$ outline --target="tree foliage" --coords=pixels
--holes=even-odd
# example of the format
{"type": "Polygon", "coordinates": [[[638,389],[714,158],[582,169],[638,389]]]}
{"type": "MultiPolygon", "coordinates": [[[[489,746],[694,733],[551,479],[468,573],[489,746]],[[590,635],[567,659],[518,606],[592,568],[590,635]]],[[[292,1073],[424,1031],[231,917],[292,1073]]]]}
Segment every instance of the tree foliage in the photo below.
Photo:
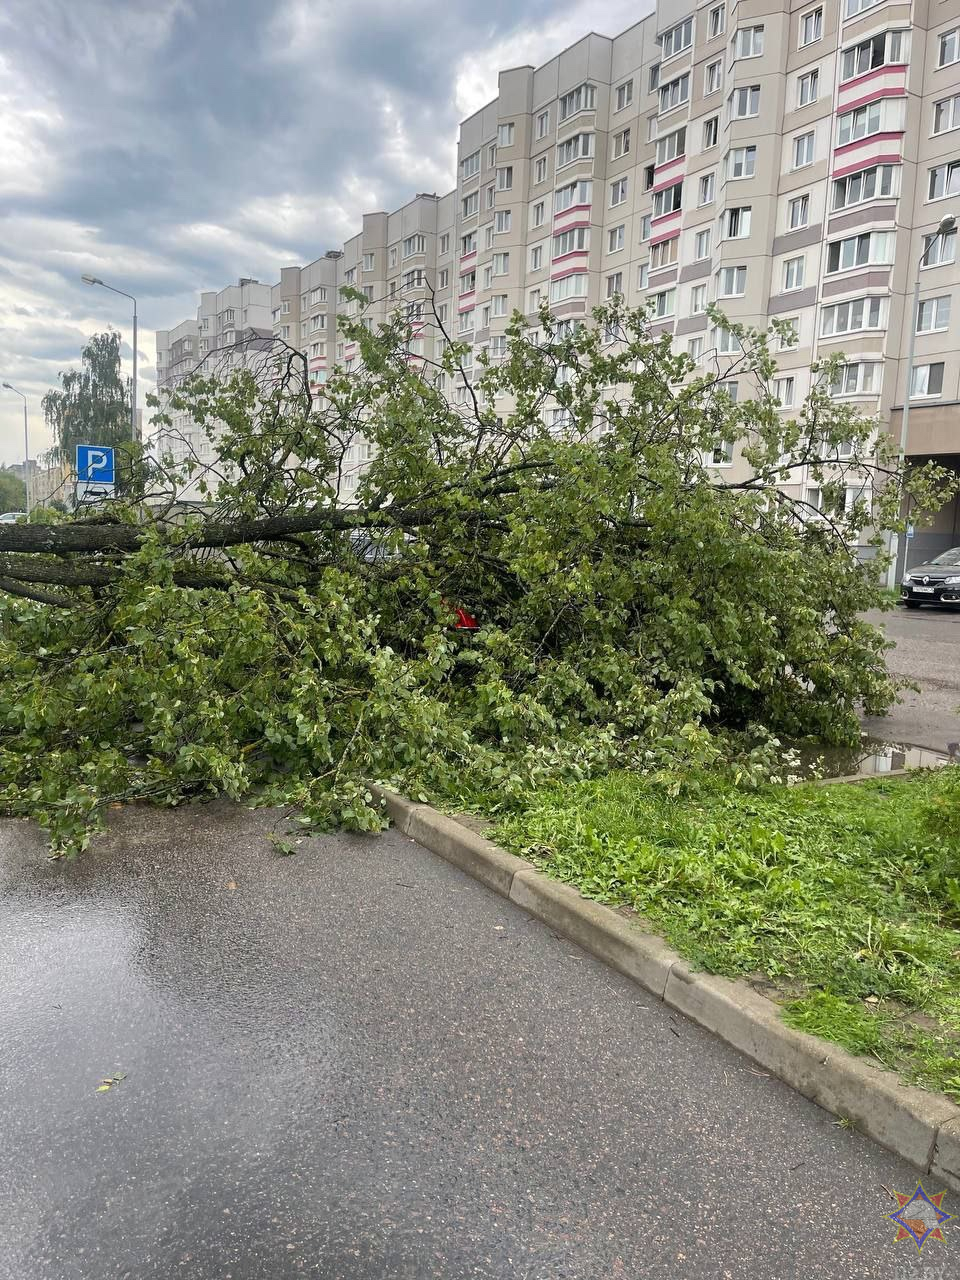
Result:
{"type": "MultiPolygon", "coordinates": [[[[42,407],[46,422],[53,435],[53,445],[48,455],[51,462],[74,463],[77,444],[95,444],[119,447],[125,455],[130,452],[131,437],[130,414],[130,389],[121,371],[121,336],[117,331],[109,330],[93,335],[81,351],[81,369],[70,369],[59,374],[59,387],[43,396],[42,407]]],[[[121,464],[120,484],[127,480],[128,460],[124,457],[121,464]]]]}
{"type": "MultiPolygon", "coordinates": [[[[537,343],[519,317],[512,323],[506,357],[463,376],[467,350],[448,340],[438,361],[422,357],[413,327],[399,316],[376,332],[347,322],[363,363],[333,376],[314,397],[303,356],[282,344],[225,378],[198,372],[167,405],[217,437],[218,462],[156,466],[147,491],[86,518],[0,530],[0,651],[7,675],[0,691],[0,806],[41,820],[58,852],[82,848],[110,800],[150,799],[165,804],[214,793],[293,805],[308,822],[377,827],[365,782],[387,780],[419,794],[494,790],[504,804],[529,786],[621,765],[648,770],[742,758],[774,734],[844,741],[856,735],[858,705],[877,713],[893,698],[881,634],[860,616],[882,598],[881,532],[897,519],[903,482],[874,426],[828,396],[829,366],[796,417],[785,416],[771,393],[776,366],[764,334],[730,325],[743,353],[698,366],[651,331],[647,314],[612,304],[579,329],[541,314],[537,343]],[[208,508],[185,514],[177,499],[188,482],[209,488],[208,508]],[[745,453],[743,468],[714,471],[711,457],[729,441],[745,453]],[[814,510],[792,480],[801,476],[823,489],[823,510],[814,510]],[[751,393],[734,402],[723,388],[732,372],[751,393]],[[457,606],[479,620],[476,632],[456,628],[457,606]],[[359,472],[358,448],[374,456],[359,472]]],[[[910,479],[918,501],[929,507],[945,477],[930,468],[910,479]]]]}
{"type": "Polygon", "coordinates": [[[14,511],[19,512],[24,512],[26,508],[26,488],[23,479],[8,469],[4,468],[0,472],[0,512],[14,511]]]}

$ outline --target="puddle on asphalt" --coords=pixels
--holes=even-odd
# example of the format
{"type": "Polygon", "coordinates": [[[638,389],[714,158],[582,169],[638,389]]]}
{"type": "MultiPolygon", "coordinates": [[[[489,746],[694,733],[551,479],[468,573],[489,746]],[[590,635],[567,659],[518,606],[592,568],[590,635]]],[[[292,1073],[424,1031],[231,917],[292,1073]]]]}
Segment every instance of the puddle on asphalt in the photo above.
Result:
{"type": "Polygon", "coordinates": [[[795,746],[800,764],[798,771],[803,777],[843,778],[856,776],[871,777],[906,769],[939,767],[951,762],[947,750],[937,751],[924,747],[886,741],[864,735],[858,747],[836,747],[813,744],[800,744],[795,746]]]}

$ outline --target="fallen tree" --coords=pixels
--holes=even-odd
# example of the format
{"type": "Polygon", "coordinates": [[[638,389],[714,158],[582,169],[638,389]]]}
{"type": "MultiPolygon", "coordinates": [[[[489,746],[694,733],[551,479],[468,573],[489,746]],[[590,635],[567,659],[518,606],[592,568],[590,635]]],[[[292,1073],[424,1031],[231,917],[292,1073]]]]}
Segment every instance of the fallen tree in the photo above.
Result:
{"type": "MultiPolygon", "coordinates": [[[[816,369],[812,394],[794,415],[785,414],[772,392],[776,366],[765,335],[712,318],[738,350],[696,366],[651,332],[646,314],[611,305],[581,328],[540,315],[537,342],[518,317],[502,360],[468,369],[469,351],[448,340],[436,315],[429,340],[401,317],[375,332],[353,325],[360,366],[334,375],[315,398],[303,356],[278,342],[258,363],[219,377],[200,370],[163,406],[165,419],[186,413],[217,441],[217,460],[143,465],[126,499],[78,517],[0,527],[0,807],[47,826],[55,853],[83,848],[109,802],[149,799],[163,804],[211,793],[295,805],[309,822],[377,826],[364,785],[372,777],[447,796],[478,786],[509,796],[540,781],[587,774],[615,762],[648,769],[737,757],[748,773],[770,734],[852,740],[858,704],[878,713],[893,699],[881,634],[860,616],[882,598],[883,532],[898,520],[904,481],[877,427],[828,394],[835,365],[816,369]],[[186,484],[206,494],[203,510],[183,509],[186,484]],[[457,606],[477,618],[478,630],[455,626],[457,606]],[[420,347],[441,335],[434,361],[420,347]]],[[[925,507],[950,493],[944,474],[931,467],[909,479],[925,507]]]]}

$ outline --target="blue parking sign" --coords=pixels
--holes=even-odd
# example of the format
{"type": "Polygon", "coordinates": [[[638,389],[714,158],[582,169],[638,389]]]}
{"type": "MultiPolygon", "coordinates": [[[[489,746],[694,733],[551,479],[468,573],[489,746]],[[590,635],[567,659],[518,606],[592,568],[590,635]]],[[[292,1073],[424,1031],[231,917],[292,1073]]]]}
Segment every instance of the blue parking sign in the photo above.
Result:
{"type": "Polygon", "coordinates": [[[76,466],[78,481],[82,484],[101,486],[113,486],[115,477],[114,448],[109,446],[87,445],[76,445],[76,466]]]}

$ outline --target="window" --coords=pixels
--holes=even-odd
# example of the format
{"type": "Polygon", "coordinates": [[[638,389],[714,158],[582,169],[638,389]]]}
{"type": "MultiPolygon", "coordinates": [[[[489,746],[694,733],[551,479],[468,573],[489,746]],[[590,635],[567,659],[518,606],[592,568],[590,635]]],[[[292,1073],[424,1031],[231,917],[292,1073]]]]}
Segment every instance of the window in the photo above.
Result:
{"type": "Polygon", "coordinates": [[[793,168],[797,169],[813,163],[814,157],[815,132],[811,131],[793,138],[793,168]]]}
{"type": "Polygon", "coordinates": [[[530,248],[529,267],[530,271],[537,271],[541,269],[543,265],[543,245],[537,245],[530,248]]]}
{"type": "Polygon", "coordinates": [[[785,260],[783,268],[783,290],[788,291],[803,288],[805,273],[805,257],[801,255],[785,260]]]}
{"type": "Polygon", "coordinates": [[[764,43],[764,25],[757,25],[738,29],[733,40],[734,53],[737,58],[746,58],[762,56],[764,43]]]}
{"type": "Polygon", "coordinates": [[[661,319],[675,315],[676,297],[676,289],[669,289],[656,293],[653,298],[653,314],[655,318],[661,319]]]}
{"type": "Polygon", "coordinates": [[[957,195],[960,191],[960,161],[955,161],[929,169],[928,186],[928,199],[932,200],[957,195]]]}
{"type": "Polygon", "coordinates": [[[750,236],[752,207],[736,207],[725,210],[721,218],[721,236],[728,239],[749,237],[750,236]]]}
{"type": "Polygon", "coordinates": [[[563,121],[581,111],[595,109],[596,99],[596,86],[586,83],[560,97],[560,120],[563,121]]]}
{"type": "Polygon", "coordinates": [[[508,313],[508,295],[498,294],[491,297],[491,313],[493,317],[498,318],[505,317],[508,313]]]}
{"type": "Polygon", "coordinates": [[[919,303],[917,315],[916,330],[918,334],[945,330],[949,327],[950,309],[951,299],[949,294],[935,298],[923,300],[919,303]]]}
{"type": "Polygon", "coordinates": [[[497,148],[495,143],[488,146],[487,153],[487,157],[488,167],[494,167],[496,163],[497,153],[497,148]]]}
{"type": "Polygon", "coordinates": [[[630,150],[630,138],[631,130],[628,128],[615,135],[613,145],[613,158],[616,159],[628,154],[630,150]]]}
{"type": "Polygon", "coordinates": [[[858,299],[823,307],[821,311],[820,335],[827,338],[857,331],[880,329],[884,327],[886,310],[885,299],[876,297],[858,299]]]}
{"type": "Polygon", "coordinates": [[[314,306],[327,300],[327,291],[326,287],[322,286],[312,290],[310,296],[310,305],[314,306]]]}
{"type": "Polygon", "coordinates": [[[756,117],[759,113],[760,86],[752,86],[735,89],[728,100],[731,117],[737,119],[756,117]]]}
{"type": "Polygon", "coordinates": [[[795,401],[795,376],[788,375],[776,378],[774,382],[774,396],[779,402],[780,408],[793,408],[795,401]]]}
{"type": "Polygon", "coordinates": [[[647,192],[651,190],[655,184],[656,180],[656,164],[647,165],[643,170],[643,191],[647,192]]]}
{"type": "Polygon", "coordinates": [[[594,134],[575,134],[557,145],[557,169],[566,165],[578,159],[591,157],[594,153],[594,134]]]}
{"type": "Polygon", "coordinates": [[[784,327],[779,336],[777,348],[781,351],[796,350],[799,345],[799,316],[794,316],[783,320],[784,327]]]}
{"type": "Polygon", "coordinates": [[[648,277],[649,263],[643,263],[638,266],[637,283],[638,290],[645,290],[648,286],[648,277]]]}
{"type": "Polygon", "coordinates": [[[651,247],[651,253],[649,265],[649,270],[655,270],[675,264],[678,260],[679,237],[673,237],[667,240],[662,241],[651,247]]]}
{"type": "Polygon", "coordinates": [[[513,166],[506,166],[497,169],[496,174],[496,186],[497,190],[502,191],[511,190],[513,186],[513,166]]]}
{"type": "Polygon", "coordinates": [[[548,161],[546,156],[541,156],[535,160],[535,185],[545,181],[547,177],[548,167],[548,161]]]}
{"type": "Polygon", "coordinates": [[[501,234],[510,232],[512,221],[512,211],[508,210],[500,210],[495,215],[494,230],[495,234],[501,234]]]}
{"type": "Polygon", "coordinates": [[[628,184],[628,179],[625,177],[617,180],[610,185],[610,206],[615,207],[625,202],[627,198],[628,184]]]}
{"type": "Polygon", "coordinates": [[[545,201],[539,201],[533,206],[532,213],[532,226],[535,228],[542,226],[545,220],[545,201]]]}
{"type": "Polygon", "coordinates": [[[708,228],[697,232],[694,241],[694,261],[700,261],[709,258],[711,250],[711,230],[708,228]]]}
{"type": "Polygon", "coordinates": [[[881,129],[882,118],[881,103],[876,102],[841,115],[838,120],[838,145],[842,145],[876,133],[881,129]]]}
{"type": "Polygon", "coordinates": [[[708,95],[718,91],[722,88],[723,76],[723,65],[722,60],[718,59],[710,63],[705,67],[704,80],[704,94],[708,95]]]}
{"type": "Polygon", "coordinates": [[[673,131],[657,141],[656,148],[656,165],[660,166],[686,154],[686,126],[673,131]]]}
{"type": "Polygon", "coordinates": [[[699,364],[703,356],[704,338],[700,336],[689,339],[687,345],[687,354],[695,364],[699,364]]]}
{"type": "Polygon", "coordinates": [[[882,367],[880,363],[868,362],[857,362],[842,366],[829,391],[834,396],[880,393],[882,367]]]}
{"type": "Polygon", "coordinates": [[[652,228],[652,214],[647,213],[641,217],[640,228],[640,242],[642,243],[650,239],[652,228]]]}
{"type": "Polygon", "coordinates": [[[886,265],[892,263],[896,236],[891,232],[874,232],[860,234],[830,243],[827,252],[827,272],[830,273],[867,265],[886,265]]]}
{"type": "Polygon", "coordinates": [[[709,40],[722,34],[725,28],[725,6],[721,4],[711,9],[708,15],[707,31],[709,40]]]}
{"type": "Polygon", "coordinates": [[[589,250],[589,228],[579,227],[558,234],[553,237],[552,257],[556,259],[569,253],[589,250]]]}
{"type": "Polygon", "coordinates": [[[403,251],[402,256],[405,258],[417,254],[421,254],[425,252],[425,237],[422,235],[415,235],[405,239],[403,243],[403,251]]]}
{"type": "Polygon", "coordinates": [[[566,300],[575,297],[583,297],[587,295],[589,278],[587,274],[575,273],[550,282],[550,301],[554,303],[566,300]]]}
{"type": "Polygon", "coordinates": [[[801,48],[821,39],[823,34],[823,8],[818,8],[801,15],[799,27],[799,44],[801,48]]]}
{"type": "Polygon", "coordinates": [[[737,179],[753,177],[756,171],[756,154],[757,150],[755,144],[746,147],[734,148],[728,153],[727,162],[727,176],[732,179],[737,179]]]}
{"type": "Polygon", "coordinates": [[[682,182],[678,182],[655,193],[653,199],[653,217],[660,217],[677,211],[682,208],[682,182]]]}
{"type": "MultiPolygon", "coordinates": [[[[288,325],[281,326],[280,335],[282,339],[289,339],[290,335],[290,326],[288,325]]],[[[225,341],[232,342],[234,339],[233,334],[225,335],[225,341]]]]}
{"type": "Polygon", "coordinates": [[[851,18],[874,7],[878,4],[883,2],[883,0],[845,0],[844,14],[845,18],[851,18]]]}
{"type": "Polygon", "coordinates": [[[449,285],[449,280],[450,274],[449,269],[442,269],[438,275],[438,288],[442,290],[447,288],[449,285]]]}
{"type": "Polygon", "coordinates": [[[492,272],[493,276],[497,276],[504,275],[509,273],[509,252],[494,253],[492,260],[492,272]]]}
{"type": "Polygon", "coordinates": [[[503,123],[498,126],[497,145],[503,147],[513,145],[515,134],[515,128],[514,123],[503,123]]]}
{"type": "Polygon", "coordinates": [[[938,47],[938,68],[953,64],[960,60],[960,28],[956,28],[940,35],[938,47]]]}
{"type": "Polygon", "coordinates": [[[934,104],[933,134],[937,134],[955,129],[960,127],[960,95],[955,95],[939,101],[934,104]]]}
{"type": "Polygon", "coordinates": [[[320,313],[313,316],[311,320],[311,332],[315,332],[326,328],[326,314],[320,313]]]}
{"type": "Polygon", "coordinates": [[[630,79],[617,87],[615,93],[615,110],[618,111],[622,110],[632,103],[633,97],[633,80],[630,79]]]}
{"type": "Polygon", "coordinates": [[[460,312],[458,320],[458,332],[462,333],[467,332],[472,332],[475,327],[475,309],[469,309],[464,311],[460,312]]]}
{"type": "Polygon", "coordinates": [[[473,192],[462,199],[462,214],[463,218],[468,218],[477,215],[479,208],[479,193],[473,192]]]}
{"type": "Polygon", "coordinates": [[[698,187],[698,205],[703,206],[713,202],[715,197],[715,180],[716,176],[714,171],[700,176],[698,187]]]}
{"type": "Polygon", "coordinates": [[[592,185],[589,181],[580,181],[571,183],[556,190],[554,200],[554,212],[559,213],[575,206],[587,206],[591,203],[592,185]]]}
{"type": "Polygon", "coordinates": [[[375,260],[373,252],[363,253],[362,260],[362,268],[363,272],[369,272],[374,270],[375,260]]]}
{"type": "Polygon", "coordinates": [[[719,116],[713,116],[705,121],[703,127],[703,149],[706,150],[718,144],[719,138],[719,116]]]}
{"type": "MultiPolygon", "coordinates": [[[[725,441],[713,448],[708,465],[715,467],[728,466],[732,464],[734,449],[733,442],[725,441]]],[[[735,382],[718,384],[718,391],[735,401],[737,384],[735,382]]]]}
{"type": "Polygon", "coordinates": [[[833,210],[838,210],[880,197],[897,196],[899,183],[899,166],[883,165],[875,166],[835,181],[833,188],[833,210]]]}
{"type": "Polygon", "coordinates": [[[459,286],[458,291],[460,296],[474,292],[476,287],[476,271],[471,271],[460,275],[459,280],[459,286]]]}
{"type": "Polygon", "coordinates": [[[888,31],[879,33],[842,52],[840,65],[841,69],[840,79],[842,83],[882,66],[905,61],[906,45],[906,33],[902,31],[888,31]]]}
{"type": "Polygon", "coordinates": [[[662,34],[659,39],[662,60],[666,60],[678,54],[691,46],[693,29],[693,18],[688,18],[662,34]]]}
{"type": "Polygon", "coordinates": [[[537,312],[541,304],[542,296],[542,290],[538,288],[530,290],[528,297],[528,312],[533,313],[537,312]]]}
{"type": "Polygon", "coordinates": [[[648,87],[649,93],[658,89],[660,81],[660,64],[655,64],[649,70],[648,87]]]}
{"type": "Polygon", "coordinates": [[[625,226],[622,224],[609,229],[608,234],[608,252],[616,252],[623,249],[625,242],[625,226]]]}
{"type": "Polygon", "coordinates": [[[440,236],[439,243],[439,253],[441,256],[447,254],[450,249],[450,233],[445,233],[440,236]]]}
{"type": "Polygon", "coordinates": [[[621,271],[610,275],[606,279],[606,297],[610,298],[623,293],[623,276],[621,271]]]}
{"type": "Polygon", "coordinates": [[[537,114],[536,119],[536,136],[537,140],[543,139],[549,131],[550,117],[549,109],[537,114]]]}
{"type": "Polygon", "coordinates": [[[717,297],[722,298],[743,296],[745,292],[747,270],[745,266],[723,267],[717,273],[717,297]]]}
{"type": "Polygon", "coordinates": [[[467,179],[479,173],[481,156],[479,150],[464,158],[461,163],[461,179],[467,179]]]}
{"type": "Polygon", "coordinates": [[[389,248],[389,264],[390,268],[396,268],[398,261],[398,249],[395,245],[389,248]]]}
{"type": "Polygon", "coordinates": [[[809,197],[807,193],[793,198],[788,203],[788,230],[794,230],[807,226],[809,221],[809,197]]]}
{"type": "Polygon", "coordinates": [[[819,93],[819,70],[815,69],[798,77],[797,86],[797,104],[799,108],[816,101],[819,93]]]}
{"type": "Polygon", "coordinates": [[[698,315],[706,313],[708,304],[707,285],[700,285],[693,288],[691,294],[691,315],[698,315]]]}
{"type": "Polygon", "coordinates": [[[910,396],[939,396],[942,392],[944,364],[940,362],[928,364],[917,365],[912,369],[910,396]]]}
{"type": "Polygon", "coordinates": [[[486,209],[492,209],[495,205],[495,185],[491,184],[486,189],[486,209]]]}
{"type": "Polygon", "coordinates": [[[461,237],[461,257],[465,257],[476,251],[477,247],[477,232],[475,231],[461,237]]]}
{"type": "Polygon", "coordinates": [[[661,114],[689,101],[689,88],[690,76],[688,72],[659,87],[659,110],[661,114]]]}
{"type": "Polygon", "coordinates": [[[957,231],[953,230],[945,234],[936,233],[924,235],[924,252],[921,266],[926,267],[933,267],[948,264],[953,264],[956,260],[957,231]]]}

